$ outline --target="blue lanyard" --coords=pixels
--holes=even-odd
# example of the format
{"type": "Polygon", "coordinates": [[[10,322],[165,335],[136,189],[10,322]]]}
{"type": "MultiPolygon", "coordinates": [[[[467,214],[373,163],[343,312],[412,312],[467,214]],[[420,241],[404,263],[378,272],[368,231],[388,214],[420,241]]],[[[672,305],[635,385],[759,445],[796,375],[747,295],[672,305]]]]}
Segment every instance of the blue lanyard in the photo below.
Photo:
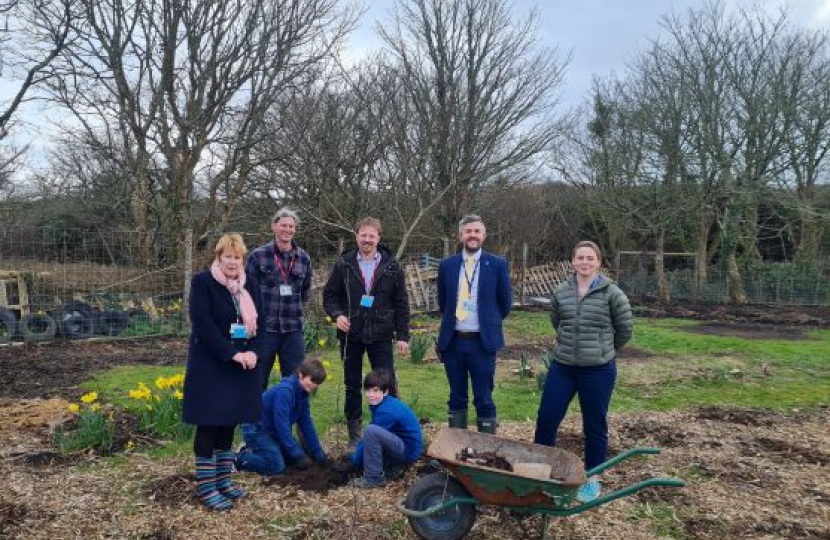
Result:
{"type": "Polygon", "coordinates": [[[467,268],[466,261],[462,261],[464,272],[464,276],[468,286],[468,294],[472,295],[472,285],[476,275],[477,269],[480,263],[480,259],[475,262],[471,278],[467,273],[467,268]]]}

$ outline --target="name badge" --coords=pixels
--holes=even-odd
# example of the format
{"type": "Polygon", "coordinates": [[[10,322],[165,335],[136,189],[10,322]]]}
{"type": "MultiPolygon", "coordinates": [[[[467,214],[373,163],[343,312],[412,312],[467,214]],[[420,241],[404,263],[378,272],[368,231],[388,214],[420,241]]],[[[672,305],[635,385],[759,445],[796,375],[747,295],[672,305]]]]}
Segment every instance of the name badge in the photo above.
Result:
{"type": "Polygon", "coordinates": [[[248,337],[247,331],[244,324],[234,323],[230,327],[230,335],[232,339],[247,339],[248,337]]]}
{"type": "Polygon", "coordinates": [[[282,284],[279,288],[280,296],[291,296],[293,293],[292,286],[289,284],[282,284]]]}
{"type": "Polygon", "coordinates": [[[473,300],[469,299],[464,301],[464,309],[468,312],[475,312],[476,310],[476,302],[473,300]]]}
{"type": "Polygon", "coordinates": [[[374,301],[374,297],[370,295],[365,295],[365,294],[361,297],[360,304],[361,307],[370,308],[372,307],[374,301]]]}

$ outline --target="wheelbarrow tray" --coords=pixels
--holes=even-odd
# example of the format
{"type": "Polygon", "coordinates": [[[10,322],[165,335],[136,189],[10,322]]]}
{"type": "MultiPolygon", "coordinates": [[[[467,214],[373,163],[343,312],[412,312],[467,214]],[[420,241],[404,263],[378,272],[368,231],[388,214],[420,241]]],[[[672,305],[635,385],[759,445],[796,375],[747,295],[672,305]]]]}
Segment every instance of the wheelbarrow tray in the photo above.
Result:
{"type": "Polygon", "coordinates": [[[445,466],[479,503],[506,506],[548,508],[562,508],[571,505],[577,490],[586,480],[583,463],[576,455],[561,449],[460,429],[446,428],[439,431],[425,454],[445,466]],[[477,453],[491,453],[513,465],[520,463],[543,463],[551,466],[550,478],[540,478],[527,476],[514,472],[460,460],[458,456],[465,448],[472,448],[477,453]]]}

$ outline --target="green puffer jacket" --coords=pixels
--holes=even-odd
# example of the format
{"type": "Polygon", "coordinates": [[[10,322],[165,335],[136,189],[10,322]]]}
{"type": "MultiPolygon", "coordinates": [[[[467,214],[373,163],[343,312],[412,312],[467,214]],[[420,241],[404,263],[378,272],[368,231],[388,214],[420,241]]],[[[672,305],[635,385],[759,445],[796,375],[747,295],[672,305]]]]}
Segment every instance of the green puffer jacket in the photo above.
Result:
{"type": "Polygon", "coordinates": [[[593,366],[605,364],[615,358],[618,350],[628,342],[632,335],[633,327],[633,318],[629,302],[625,294],[610,280],[600,274],[595,285],[580,301],[577,293],[576,276],[574,275],[556,288],[552,296],[550,318],[557,335],[554,359],[562,364],[580,366],[593,366]]]}

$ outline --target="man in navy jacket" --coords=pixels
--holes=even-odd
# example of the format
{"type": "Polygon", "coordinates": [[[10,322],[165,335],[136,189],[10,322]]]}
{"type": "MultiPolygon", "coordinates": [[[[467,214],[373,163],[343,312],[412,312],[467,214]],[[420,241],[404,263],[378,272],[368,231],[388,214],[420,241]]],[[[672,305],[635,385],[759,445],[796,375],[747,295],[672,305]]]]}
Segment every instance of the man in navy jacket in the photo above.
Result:
{"type": "Polygon", "coordinates": [[[238,455],[236,461],[237,469],[257,472],[264,475],[277,475],[284,471],[287,463],[301,469],[306,469],[311,466],[312,461],[323,465],[327,459],[321,445],[311,417],[309,399],[310,393],[325,381],[326,375],[325,369],[319,360],[309,359],[302,363],[295,374],[283,379],[280,383],[272,387],[262,395],[262,417],[260,421],[252,424],[244,424],[242,428],[245,445],[238,455]],[[293,437],[292,428],[296,423],[306,448],[293,437]]]}
{"type": "Polygon", "coordinates": [[[512,290],[507,262],[502,258],[484,251],[482,245],[486,237],[486,229],[481,217],[472,214],[463,217],[459,224],[459,239],[463,247],[462,252],[442,260],[438,273],[438,301],[441,314],[441,324],[437,347],[447,375],[450,387],[448,406],[449,427],[467,429],[468,377],[472,385],[479,432],[495,434],[497,424],[497,410],[492,398],[494,385],[496,352],[504,346],[502,323],[512,307],[512,290]]]}

